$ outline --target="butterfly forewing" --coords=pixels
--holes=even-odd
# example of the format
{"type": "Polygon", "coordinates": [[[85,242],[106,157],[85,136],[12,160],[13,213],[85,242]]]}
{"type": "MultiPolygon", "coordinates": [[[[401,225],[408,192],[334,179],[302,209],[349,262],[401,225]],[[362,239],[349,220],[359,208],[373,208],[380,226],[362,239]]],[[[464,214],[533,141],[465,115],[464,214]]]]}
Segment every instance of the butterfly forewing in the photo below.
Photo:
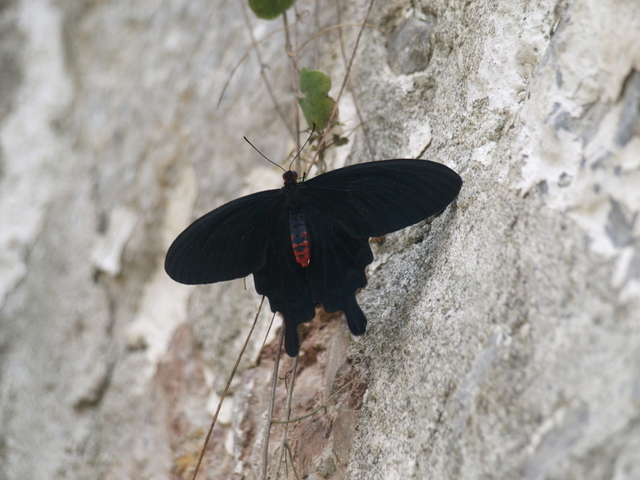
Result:
{"type": "Polygon", "coordinates": [[[205,284],[245,277],[259,269],[265,264],[268,241],[276,224],[277,213],[284,209],[285,198],[280,190],[271,190],[257,193],[236,199],[205,215],[194,222],[178,236],[169,249],[165,261],[165,270],[173,280],[186,284],[205,284]]]}
{"type": "Polygon", "coordinates": [[[462,182],[460,178],[454,171],[443,165],[425,160],[387,160],[354,165],[332,171],[309,180],[304,184],[307,201],[330,216],[352,236],[362,238],[381,236],[419,222],[443,210],[458,195],[462,182]]]}

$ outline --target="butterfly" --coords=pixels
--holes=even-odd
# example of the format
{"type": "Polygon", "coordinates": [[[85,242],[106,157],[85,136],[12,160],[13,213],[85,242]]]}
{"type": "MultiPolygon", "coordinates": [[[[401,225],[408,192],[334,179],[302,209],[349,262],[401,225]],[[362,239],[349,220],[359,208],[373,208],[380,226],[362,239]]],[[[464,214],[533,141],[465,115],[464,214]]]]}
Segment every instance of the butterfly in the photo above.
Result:
{"type": "Polygon", "coordinates": [[[293,358],[299,354],[298,325],[315,318],[315,304],[321,304],[326,312],[343,311],[352,334],[359,335],[365,334],[367,320],[355,298],[356,291],[368,285],[364,268],[374,260],[368,241],[370,237],[379,237],[417,223],[444,210],[457,197],[463,182],[456,172],[441,164],[425,160],[397,159],[351,165],[299,182],[295,171],[284,172],[284,186],[280,189],[263,191],[239,198],[216,209],[196,220],[179,235],[168,250],[165,261],[165,270],[172,279],[183,284],[207,284],[239,278],[253,274],[256,293],[267,296],[272,312],[280,312],[284,320],[286,353],[293,358]]]}

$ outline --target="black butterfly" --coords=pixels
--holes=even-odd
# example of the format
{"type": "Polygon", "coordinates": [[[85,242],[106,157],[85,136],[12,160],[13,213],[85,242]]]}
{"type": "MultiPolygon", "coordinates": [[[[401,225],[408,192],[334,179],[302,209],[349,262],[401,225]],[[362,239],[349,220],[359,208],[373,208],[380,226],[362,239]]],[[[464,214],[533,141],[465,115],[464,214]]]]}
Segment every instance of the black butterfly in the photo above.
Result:
{"type": "Polygon", "coordinates": [[[199,218],[178,236],[169,249],[165,261],[165,270],[173,280],[186,284],[207,284],[244,277],[253,272],[256,291],[268,297],[272,311],[284,316],[286,353],[293,357],[299,353],[298,325],[314,318],[316,304],[321,303],[327,312],[343,311],[352,334],[363,335],[368,321],[354,298],[356,291],[367,284],[365,267],[374,260],[368,241],[369,237],[378,237],[414,224],[442,211],[459,193],[462,183],[460,176],[448,167],[429,161],[400,159],[359,164],[341,168],[298,183],[296,172],[288,171],[283,176],[285,183],[282,189],[263,191],[236,199],[199,218]]]}

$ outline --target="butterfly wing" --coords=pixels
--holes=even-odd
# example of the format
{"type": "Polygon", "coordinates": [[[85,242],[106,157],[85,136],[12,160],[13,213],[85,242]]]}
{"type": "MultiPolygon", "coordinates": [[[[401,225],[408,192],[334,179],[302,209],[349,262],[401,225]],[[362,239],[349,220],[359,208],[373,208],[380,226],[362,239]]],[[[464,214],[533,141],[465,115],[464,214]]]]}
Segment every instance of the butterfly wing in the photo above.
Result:
{"type": "Polygon", "coordinates": [[[284,318],[286,351],[291,356],[297,356],[299,349],[297,329],[301,323],[311,320],[315,314],[315,307],[303,268],[296,262],[291,245],[289,226],[289,210],[282,190],[270,190],[242,197],[226,204],[198,219],[180,234],[170,247],[165,260],[165,270],[173,280],[186,284],[207,284],[243,277],[253,273],[256,291],[268,297],[272,311],[281,313],[284,318]]]}
{"type": "Polygon", "coordinates": [[[314,301],[322,303],[325,310],[329,312],[340,310],[344,313],[352,334],[359,335],[365,332],[367,321],[355,298],[356,289],[366,286],[367,281],[364,269],[374,259],[368,243],[368,237],[383,235],[407,227],[441,211],[456,197],[461,187],[462,182],[458,174],[444,165],[422,160],[390,160],[350,166],[321,175],[302,184],[301,200],[304,213],[310,228],[313,246],[307,276],[314,301]]]}
{"type": "Polygon", "coordinates": [[[277,214],[284,209],[285,198],[280,190],[269,190],[242,197],[226,204],[205,215],[194,222],[179,235],[168,250],[165,261],[165,269],[168,275],[177,282],[191,285],[212,283],[244,277],[262,268],[267,260],[268,239],[276,225],[277,214]]]}
{"type": "Polygon", "coordinates": [[[352,237],[328,216],[314,205],[307,205],[304,210],[311,232],[313,245],[310,262],[307,268],[307,278],[314,301],[322,304],[326,312],[333,312],[339,310],[345,314],[349,328],[354,335],[361,335],[365,333],[367,321],[365,316],[356,302],[355,295],[357,289],[366,287],[367,281],[364,268],[373,261],[373,255],[367,239],[352,237]]]}
{"type": "Polygon", "coordinates": [[[449,168],[441,164],[424,160],[389,160],[352,165],[320,175],[305,182],[305,201],[315,207],[339,225],[352,237],[363,238],[382,236],[414,224],[442,211],[459,193],[462,183],[460,176],[449,168]]]}

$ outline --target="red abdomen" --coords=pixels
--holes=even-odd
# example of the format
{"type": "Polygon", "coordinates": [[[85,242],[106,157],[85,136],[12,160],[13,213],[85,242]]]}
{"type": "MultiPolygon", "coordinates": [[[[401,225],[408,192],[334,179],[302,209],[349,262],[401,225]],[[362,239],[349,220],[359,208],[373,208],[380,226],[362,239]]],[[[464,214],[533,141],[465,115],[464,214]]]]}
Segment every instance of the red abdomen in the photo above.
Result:
{"type": "Polygon", "coordinates": [[[298,263],[304,267],[308,267],[310,260],[310,236],[302,213],[290,213],[290,225],[291,241],[294,254],[298,263]]]}

